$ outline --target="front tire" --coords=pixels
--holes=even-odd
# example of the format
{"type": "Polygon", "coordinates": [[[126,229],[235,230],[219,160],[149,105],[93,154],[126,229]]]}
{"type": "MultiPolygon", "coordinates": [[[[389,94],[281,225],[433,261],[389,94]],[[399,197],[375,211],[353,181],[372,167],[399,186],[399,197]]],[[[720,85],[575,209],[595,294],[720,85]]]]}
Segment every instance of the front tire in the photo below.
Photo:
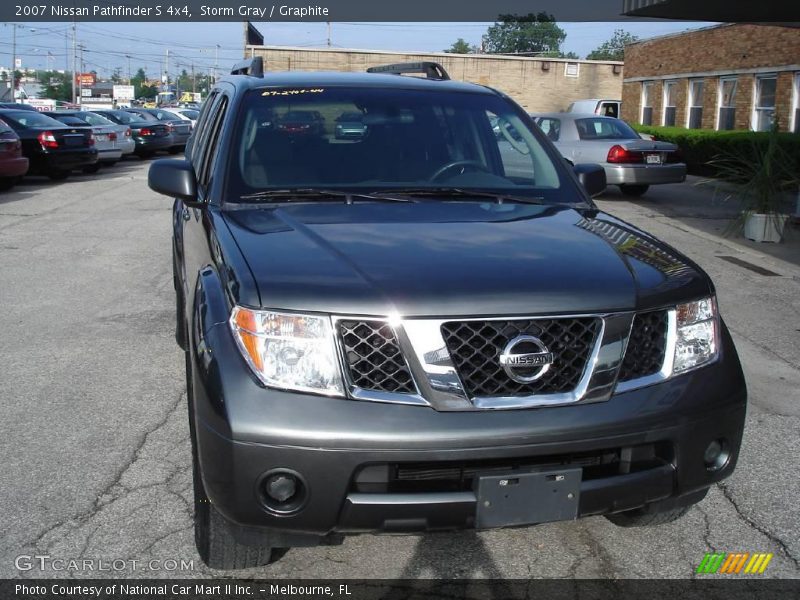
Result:
{"type": "Polygon", "coordinates": [[[679,519],[689,511],[690,507],[682,507],[662,512],[647,513],[640,510],[627,511],[615,514],[606,515],[606,518],[614,524],[620,527],[648,527],[661,525],[673,522],[679,519]]]}
{"type": "Polygon", "coordinates": [[[263,566],[280,558],[286,552],[276,551],[269,545],[251,546],[238,542],[231,530],[232,526],[210,501],[206,493],[202,479],[198,456],[194,418],[193,378],[190,352],[185,352],[185,358],[187,389],[187,399],[192,447],[192,466],[194,501],[194,523],[195,543],[199,556],[207,566],[213,569],[235,570],[263,566]]]}
{"type": "Polygon", "coordinates": [[[620,190],[623,195],[633,197],[639,197],[645,194],[648,190],[650,186],[648,185],[638,185],[624,184],[619,186],[620,190]]]}

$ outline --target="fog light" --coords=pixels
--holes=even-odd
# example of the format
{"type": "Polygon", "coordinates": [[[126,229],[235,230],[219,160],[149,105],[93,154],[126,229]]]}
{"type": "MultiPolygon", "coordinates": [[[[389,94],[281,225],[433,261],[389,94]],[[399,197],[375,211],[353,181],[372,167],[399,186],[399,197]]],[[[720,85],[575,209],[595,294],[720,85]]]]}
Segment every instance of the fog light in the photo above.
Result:
{"type": "Polygon", "coordinates": [[[704,461],[706,468],[710,471],[718,471],[726,466],[730,458],[727,441],[723,439],[719,439],[711,442],[707,447],[704,453],[704,461]]]}
{"type": "Polygon", "coordinates": [[[272,513],[279,515],[288,515],[298,512],[306,505],[309,495],[309,489],[302,476],[295,471],[283,468],[278,468],[263,474],[256,482],[256,491],[261,504],[272,513]]]}
{"type": "Polygon", "coordinates": [[[294,496],[296,491],[296,480],[292,475],[280,473],[269,477],[265,483],[265,490],[268,496],[272,499],[282,503],[286,502],[294,496]]]}

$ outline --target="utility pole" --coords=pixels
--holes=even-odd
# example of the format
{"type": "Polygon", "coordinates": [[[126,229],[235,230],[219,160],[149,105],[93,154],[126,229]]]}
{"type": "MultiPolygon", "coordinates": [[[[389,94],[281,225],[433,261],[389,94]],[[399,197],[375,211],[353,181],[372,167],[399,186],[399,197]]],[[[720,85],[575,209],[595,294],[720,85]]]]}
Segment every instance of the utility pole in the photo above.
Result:
{"type": "Polygon", "coordinates": [[[131,85],[131,78],[132,80],[131,73],[131,57],[130,55],[126,55],[127,63],[127,70],[128,74],[127,83],[129,85],[131,85]]]}
{"type": "Polygon", "coordinates": [[[80,52],[80,73],[78,81],[79,101],[76,101],[76,103],[82,104],[83,89],[82,82],[82,74],[85,69],[84,68],[83,53],[84,47],[82,44],[77,46],[80,52]]]}
{"type": "Polygon", "coordinates": [[[72,51],[73,58],[72,65],[73,63],[72,72],[72,99],[73,103],[77,103],[77,94],[76,87],[77,83],[76,79],[77,75],[77,61],[76,20],[73,20],[73,25],[72,29],[73,35],[73,46],[72,51]]]}
{"type": "Polygon", "coordinates": [[[217,75],[219,63],[219,50],[220,46],[218,43],[215,47],[215,56],[214,77],[214,83],[216,83],[217,79],[217,75]]]}
{"type": "Polygon", "coordinates": [[[10,77],[10,82],[11,98],[12,102],[16,102],[16,87],[15,83],[16,63],[16,35],[17,25],[12,22],[12,61],[10,77]]]}
{"type": "Polygon", "coordinates": [[[327,47],[330,48],[332,44],[331,39],[331,22],[327,22],[327,47]]]}
{"type": "Polygon", "coordinates": [[[192,92],[196,94],[196,86],[195,69],[193,61],[191,64],[192,80],[192,92]]]}

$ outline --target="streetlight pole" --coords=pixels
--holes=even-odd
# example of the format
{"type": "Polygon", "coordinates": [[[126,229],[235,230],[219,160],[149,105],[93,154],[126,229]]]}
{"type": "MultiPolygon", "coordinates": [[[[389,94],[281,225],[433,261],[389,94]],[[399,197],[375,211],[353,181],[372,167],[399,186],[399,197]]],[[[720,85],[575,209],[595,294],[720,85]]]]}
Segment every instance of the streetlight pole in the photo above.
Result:
{"type": "Polygon", "coordinates": [[[131,86],[131,78],[132,80],[131,73],[131,56],[126,54],[127,64],[128,79],[127,84],[131,86]]]}
{"type": "Polygon", "coordinates": [[[76,38],[77,34],[76,29],[76,22],[77,21],[73,20],[73,40],[72,51],[73,57],[72,80],[72,100],[73,104],[77,104],[77,89],[76,91],[77,83],[77,42],[76,38]]]}
{"type": "Polygon", "coordinates": [[[11,100],[14,102],[16,101],[16,87],[15,83],[16,63],[16,32],[17,28],[16,24],[12,24],[12,61],[10,79],[11,100]]]}

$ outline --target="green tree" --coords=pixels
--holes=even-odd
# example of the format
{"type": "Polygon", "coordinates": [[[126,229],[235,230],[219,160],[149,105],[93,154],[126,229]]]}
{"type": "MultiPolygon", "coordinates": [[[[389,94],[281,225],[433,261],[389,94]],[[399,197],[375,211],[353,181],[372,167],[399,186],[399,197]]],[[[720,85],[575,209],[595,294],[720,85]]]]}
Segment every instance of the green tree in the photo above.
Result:
{"type": "Polygon", "coordinates": [[[122,68],[119,67],[115,68],[112,74],[110,80],[111,78],[112,83],[117,84],[121,83],[122,79],[121,74],[121,69],[122,68]]]}
{"type": "Polygon", "coordinates": [[[638,37],[621,29],[616,29],[611,39],[602,44],[588,55],[586,59],[595,60],[613,60],[622,61],[624,58],[624,49],[625,45],[638,41],[638,37]]]}
{"type": "Polygon", "coordinates": [[[558,26],[553,16],[543,12],[536,14],[532,13],[523,16],[513,15],[500,15],[494,25],[489,27],[484,38],[484,48],[487,53],[558,53],[566,37],[566,32],[558,26]]]}
{"type": "Polygon", "coordinates": [[[44,71],[40,80],[45,83],[43,90],[44,97],[55,100],[68,101],[72,101],[72,73],[60,73],[56,71],[44,71]]]}
{"type": "Polygon", "coordinates": [[[146,80],[146,74],[143,68],[139,68],[135,74],[135,75],[131,77],[131,83],[134,87],[134,95],[137,99],[142,96],[142,91],[145,86],[146,80]]]}
{"type": "Polygon", "coordinates": [[[475,52],[475,48],[462,38],[458,38],[451,46],[449,49],[445,49],[444,52],[448,53],[461,54],[467,54],[475,52]]]}

